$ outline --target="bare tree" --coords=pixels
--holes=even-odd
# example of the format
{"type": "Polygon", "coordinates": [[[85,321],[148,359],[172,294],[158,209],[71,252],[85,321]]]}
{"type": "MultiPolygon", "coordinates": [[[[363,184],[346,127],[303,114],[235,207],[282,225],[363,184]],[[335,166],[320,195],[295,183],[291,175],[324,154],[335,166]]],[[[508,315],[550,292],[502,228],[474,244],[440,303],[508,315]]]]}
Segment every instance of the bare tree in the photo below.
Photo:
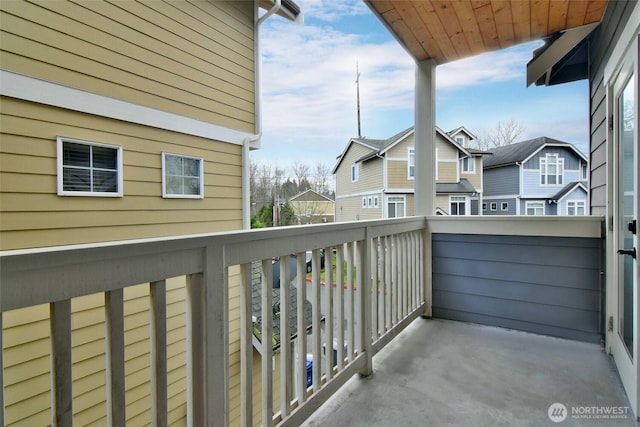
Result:
{"type": "Polygon", "coordinates": [[[303,181],[309,181],[310,167],[306,164],[297,161],[293,163],[292,169],[293,177],[295,178],[295,182],[300,187],[303,181]]]}
{"type": "Polygon", "coordinates": [[[483,130],[479,133],[475,142],[478,148],[482,150],[489,150],[514,143],[524,132],[526,128],[523,124],[512,119],[505,122],[499,122],[492,128],[483,130]]]}
{"type": "Polygon", "coordinates": [[[331,193],[330,183],[331,173],[331,169],[328,164],[324,163],[318,163],[315,165],[315,169],[314,190],[317,192],[326,196],[331,193]]]}

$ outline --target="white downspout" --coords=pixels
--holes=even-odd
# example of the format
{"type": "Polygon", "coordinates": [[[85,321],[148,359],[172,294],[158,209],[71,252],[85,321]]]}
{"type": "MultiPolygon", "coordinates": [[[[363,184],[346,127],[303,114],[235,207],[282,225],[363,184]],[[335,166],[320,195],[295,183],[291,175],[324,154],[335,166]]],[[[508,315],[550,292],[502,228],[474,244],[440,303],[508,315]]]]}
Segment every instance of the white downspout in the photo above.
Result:
{"type": "MultiPolygon", "coordinates": [[[[243,141],[242,152],[242,215],[243,229],[250,229],[251,204],[250,197],[250,147],[254,142],[259,147],[262,134],[261,95],[261,56],[259,38],[259,29],[260,25],[281,8],[281,0],[274,0],[274,6],[267,11],[264,15],[256,20],[254,39],[255,91],[255,95],[254,99],[255,105],[254,112],[256,124],[255,125],[255,135],[247,138],[243,141]]],[[[259,1],[254,1],[254,16],[259,17],[259,1]]]]}

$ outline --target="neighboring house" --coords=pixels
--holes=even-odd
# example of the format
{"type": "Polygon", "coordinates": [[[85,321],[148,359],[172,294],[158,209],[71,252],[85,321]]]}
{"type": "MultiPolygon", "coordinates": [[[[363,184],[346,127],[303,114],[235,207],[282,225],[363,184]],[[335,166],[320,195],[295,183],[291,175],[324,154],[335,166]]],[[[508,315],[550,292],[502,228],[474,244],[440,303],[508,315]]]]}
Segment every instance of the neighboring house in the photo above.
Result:
{"type": "MultiPolygon", "coordinates": [[[[332,171],[336,176],[336,221],[346,221],[400,217],[413,215],[415,167],[414,128],[411,127],[385,140],[362,138],[351,138],[332,171]]],[[[468,148],[468,144],[475,136],[462,127],[448,134],[438,128],[436,132],[436,214],[453,215],[476,215],[483,196],[482,157],[484,153],[468,148]]]]}
{"type": "MultiPolygon", "coordinates": [[[[277,1],[177,1],[139,2],[2,1],[0,27],[0,183],[0,251],[235,230],[249,227],[249,188],[243,186],[243,173],[249,169],[249,150],[260,147],[259,74],[259,7],[271,8],[277,1]]],[[[49,307],[40,306],[3,314],[6,425],[50,425],[49,335],[49,307]]],[[[74,401],[72,418],[77,425],[106,424],[104,360],[105,336],[104,294],[74,299],[73,306],[74,401]]],[[[125,291],[127,426],[150,421],[149,347],[149,284],[125,291]]],[[[169,399],[167,403],[171,423],[184,424],[186,419],[185,390],[185,277],[167,280],[169,399]]],[[[291,20],[301,20],[300,9],[291,1],[283,1],[277,14],[291,20]]],[[[231,401],[231,422],[239,423],[239,397],[231,401]]],[[[238,351],[229,356],[233,367],[240,363],[238,351]]],[[[236,331],[240,319],[231,317],[230,328],[236,331]]],[[[231,388],[239,387],[237,378],[231,380],[231,388]]],[[[239,277],[238,271],[230,271],[231,277],[239,277]]],[[[236,337],[229,346],[238,348],[236,337]]]]}
{"type": "Polygon", "coordinates": [[[335,201],[311,189],[310,189],[292,197],[287,201],[295,214],[297,224],[312,224],[334,222],[335,201]]]}
{"type": "Polygon", "coordinates": [[[493,149],[492,154],[484,159],[484,200],[482,204],[482,215],[588,215],[588,159],[576,147],[569,143],[546,137],[541,137],[493,149]]]}

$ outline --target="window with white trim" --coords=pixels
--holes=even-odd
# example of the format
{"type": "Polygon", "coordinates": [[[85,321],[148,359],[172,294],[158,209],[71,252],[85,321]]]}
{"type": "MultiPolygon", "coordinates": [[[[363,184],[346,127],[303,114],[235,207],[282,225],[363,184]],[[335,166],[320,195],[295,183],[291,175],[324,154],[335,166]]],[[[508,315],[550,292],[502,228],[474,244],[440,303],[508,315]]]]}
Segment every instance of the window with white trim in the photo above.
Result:
{"type": "Polygon", "coordinates": [[[379,198],[378,196],[374,196],[373,201],[373,207],[375,208],[379,208],[379,198]]]}
{"type": "Polygon", "coordinates": [[[57,137],[58,188],[58,195],[122,197],[122,147],[114,145],[85,141],[61,137],[57,137]]]}
{"type": "Polygon", "coordinates": [[[461,168],[463,173],[475,173],[475,159],[472,157],[465,157],[461,159],[461,168]]]}
{"type": "Polygon", "coordinates": [[[466,197],[462,196],[450,196],[450,215],[457,216],[461,216],[466,215],[466,197]]]}
{"type": "Polygon", "coordinates": [[[581,162],[581,180],[583,181],[587,181],[589,176],[588,165],[585,161],[581,162]]]}
{"type": "Polygon", "coordinates": [[[574,216],[580,216],[585,215],[585,201],[568,201],[567,204],[567,215],[574,216]]]}
{"type": "Polygon", "coordinates": [[[487,204],[488,203],[484,202],[482,204],[482,210],[485,211],[487,210],[487,204]]]}
{"type": "Polygon", "coordinates": [[[464,138],[460,136],[457,136],[455,139],[456,141],[459,145],[463,145],[464,143],[464,138]]]}
{"type": "Polygon", "coordinates": [[[309,216],[310,218],[312,214],[312,210],[311,208],[307,208],[305,212],[305,216],[308,218],[309,216]]]}
{"type": "Polygon", "coordinates": [[[405,215],[405,200],[403,196],[389,196],[387,201],[388,211],[387,218],[404,217],[405,215]]]}
{"type": "Polygon", "coordinates": [[[362,208],[367,208],[367,198],[365,195],[362,199],[362,208]]]}
{"type": "Polygon", "coordinates": [[[368,208],[372,208],[373,206],[373,200],[372,196],[368,196],[367,202],[368,208]]]}
{"type": "Polygon", "coordinates": [[[490,205],[490,210],[492,211],[496,211],[497,209],[497,202],[491,202],[490,205]]]}
{"type": "Polygon", "coordinates": [[[529,216],[543,216],[544,214],[544,202],[542,201],[528,201],[525,203],[526,209],[526,215],[529,216]]]}
{"type": "Polygon", "coordinates": [[[545,157],[540,159],[540,183],[543,185],[563,185],[564,159],[558,157],[558,153],[547,153],[545,157]]]}
{"type": "Polygon", "coordinates": [[[415,177],[415,149],[413,148],[409,148],[408,151],[408,178],[410,179],[414,179],[415,177]]]}
{"type": "Polygon", "coordinates": [[[509,207],[509,203],[507,202],[501,202],[501,211],[508,211],[509,207]]]}
{"type": "Polygon", "coordinates": [[[203,158],[172,154],[162,152],[162,176],[163,198],[204,198],[203,175],[203,158]]]}
{"type": "Polygon", "coordinates": [[[357,182],[359,179],[359,163],[353,163],[351,167],[351,181],[353,182],[357,182]]]}

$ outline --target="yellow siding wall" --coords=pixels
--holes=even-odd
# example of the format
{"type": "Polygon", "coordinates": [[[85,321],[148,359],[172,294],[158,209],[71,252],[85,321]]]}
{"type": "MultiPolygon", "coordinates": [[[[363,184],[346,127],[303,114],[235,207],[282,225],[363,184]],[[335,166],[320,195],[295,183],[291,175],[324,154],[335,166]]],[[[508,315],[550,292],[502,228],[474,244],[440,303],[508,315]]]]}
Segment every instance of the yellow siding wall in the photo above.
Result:
{"type": "Polygon", "coordinates": [[[359,144],[352,143],[350,148],[345,154],[336,173],[336,182],[337,194],[345,195],[365,191],[370,191],[375,188],[382,188],[383,182],[382,159],[371,160],[365,163],[360,163],[360,176],[358,182],[351,182],[351,166],[357,160],[370,153],[372,150],[359,144]]]}
{"type": "MultiPolygon", "coordinates": [[[[383,201],[382,194],[376,194],[378,197],[378,208],[362,208],[362,197],[369,197],[367,196],[358,196],[342,198],[336,201],[336,222],[353,221],[361,220],[382,219],[383,217],[383,201]]],[[[371,195],[373,198],[375,195],[371,195]]]]}
{"type": "Polygon", "coordinates": [[[482,174],[482,162],[480,157],[475,157],[475,173],[466,173],[462,172],[462,168],[460,168],[460,178],[466,178],[476,189],[481,190],[482,186],[481,178],[482,174]]]}
{"type": "Polygon", "coordinates": [[[399,159],[398,158],[404,159],[408,159],[408,149],[414,147],[414,143],[415,139],[414,137],[415,133],[412,133],[406,137],[386,152],[386,156],[389,158],[399,159]]]}
{"type": "Polygon", "coordinates": [[[458,183],[457,174],[457,166],[458,166],[456,162],[438,162],[438,177],[437,182],[446,183],[458,183]]]}
{"type": "Polygon", "coordinates": [[[252,1],[151,1],[147,2],[129,1],[118,2],[94,1],[85,2],[43,1],[32,3],[18,0],[2,1],[0,12],[0,61],[3,69],[165,111],[248,132],[254,132],[255,77],[254,72],[254,7],[252,1]]]}
{"type": "Polygon", "coordinates": [[[440,208],[441,209],[448,214],[450,213],[449,196],[450,195],[443,195],[445,196],[438,195],[440,196],[436,196],[436,208],[440,208]]]}
{"type": "Polygon", "coordinates": [[[414,189],[414,179],[408,179],[408,161],[391,160],[387,160],[387,177],[388,183],[387,188],[391,190],[396,189],[414,189]]]}
{"type": "Polygon", "coordinates": [[[2,97],[2,108],[0,118],[0,135],[2,142],[0,149],[0,249],[35,247],[229,230],[241,228],[241,147],[234,145],[133,124],[2,97]],[[57,135],[123,146],[124,198],[57,196],[56,139],[57,135]],[[200,157],[204,158],[204,200],[163,199],[161,183],[161,151],[200,157]]]}

